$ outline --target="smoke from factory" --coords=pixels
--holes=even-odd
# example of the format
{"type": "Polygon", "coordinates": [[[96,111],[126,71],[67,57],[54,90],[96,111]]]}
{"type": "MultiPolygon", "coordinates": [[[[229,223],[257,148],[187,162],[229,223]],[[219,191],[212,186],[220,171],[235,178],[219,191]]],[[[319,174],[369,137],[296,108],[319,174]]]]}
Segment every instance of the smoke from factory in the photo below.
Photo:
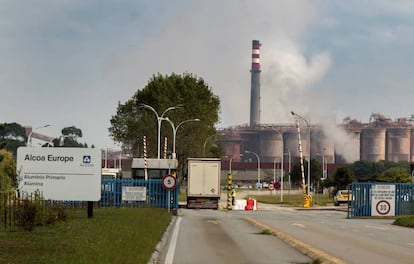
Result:
{"type": "Polygon", "coordinates": [[[316,89],[315,85],[319,83],[325,76],[331,67],[332,61],[329,52],[322,52],[306,57],[295,44],[291,43],[282,47],[279,45],[265,42],[264,47],[261,52],[262,67],[261,108],[261,123],[293,123],[293,118],[289,112],[294,111],[306,117],[313,125],[319,125],[323,130],[324,134],[328,140],[333,142],[335,146],[335,151],[343,157],[348,162],[353,162],[355,158],[355,154],[360,150],[355,149],[354,138],[338,125],[335,106],[335,96],[334,91],[327,89],[316,89]]]}

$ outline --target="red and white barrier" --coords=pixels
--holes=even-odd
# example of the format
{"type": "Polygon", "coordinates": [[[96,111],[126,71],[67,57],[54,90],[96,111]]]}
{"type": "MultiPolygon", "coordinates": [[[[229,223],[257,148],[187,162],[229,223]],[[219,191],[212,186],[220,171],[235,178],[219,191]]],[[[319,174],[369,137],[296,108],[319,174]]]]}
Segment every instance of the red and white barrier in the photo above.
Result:
{"type": "Polygon", "coordinates": [[[245,210],[258,210],[257,201],[255,199],[249,198],[246,202],[245,210]]]}

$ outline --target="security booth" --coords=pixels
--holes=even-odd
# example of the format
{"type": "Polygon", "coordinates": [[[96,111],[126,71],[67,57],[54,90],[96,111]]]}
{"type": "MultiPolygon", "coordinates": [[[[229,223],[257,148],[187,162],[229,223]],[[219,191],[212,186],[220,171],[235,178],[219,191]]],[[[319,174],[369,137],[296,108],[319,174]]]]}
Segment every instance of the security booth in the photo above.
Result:
{"type": "Polygon", "coordinates": [[[155,179],[162,179],[166,175],[173,174],[174,176],[178,166],[178,160],[175,158],[166,159],[142,158],[133,158],[131,166],[131,177],[134,179],[142,179],[146,180],[155,179]]]}

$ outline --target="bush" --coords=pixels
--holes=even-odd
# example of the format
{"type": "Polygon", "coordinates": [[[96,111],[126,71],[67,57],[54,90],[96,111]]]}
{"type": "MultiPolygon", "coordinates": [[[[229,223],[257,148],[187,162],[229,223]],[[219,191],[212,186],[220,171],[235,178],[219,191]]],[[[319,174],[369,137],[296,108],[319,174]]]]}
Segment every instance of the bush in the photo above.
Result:
{"type": "Polygon", "coordinates": [[[19,205],[16,212],[16,224],[24,230],[28,231],[32,231],[34,227],[36,224],[36,219],[38,215],[40,207],[35,203],[32,201],[28,200],[24,200],[22,204],[19,204],[19,205]]]}
{"type": "Polygon", "coordinates": [[[58,221],[65,221],[67,218],[67,213],[64,207],[63,208],[60,204],[56,203],[57,204],[54,204],[49,207],[47,207],[44,218],[44,222],[48,225],[56,223],[58,221]]]}
{"type": "Polygon", "coordinates": [[[31,200],[30,199],[24,200],[17,206],[16,215],[16,225],[24,230],[28,231],[32,231],[35,226],[48,225],[54,224],[58,221],[65,221],[67,218],[67,212],[65,208],[58,203],[46,203],[41,200],[40,196],[35,196],[35,199],[31,200]]]}

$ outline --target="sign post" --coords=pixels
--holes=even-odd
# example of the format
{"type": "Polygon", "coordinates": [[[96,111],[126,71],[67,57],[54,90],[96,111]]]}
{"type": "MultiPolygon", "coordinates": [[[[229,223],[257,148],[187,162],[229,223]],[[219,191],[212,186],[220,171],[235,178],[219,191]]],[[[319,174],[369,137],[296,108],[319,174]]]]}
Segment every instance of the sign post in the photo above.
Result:
{"type": "Polygon", "coordinates": [[[93,217],[93,201],[99,201],[101,196],[101,171],[102,165],[101,150],[92,148],[49,148],[19,147],[17,151],[17,162],[16,166],[18,175],[19,185],[19,191],[24,195],[39,192],[45,200],[84,201],[88,201],[88,218],[93,217]]]}
{"type": "Polygon", "coordinates": [[[372,216],[395,216],[395,184],[373,184],[371,190],[371,198],[372,202],[371,213],[372,216]]]}
{"type": "Polygon", "coordinates": [[[168,212],[170,212],[171,196],[171,190],[175,189],[176,185],[176,178],[173,176],[169,174],[167,175],[165,175],[162,179],[162,185],[164,189],[168,190],[168,212]]]}

